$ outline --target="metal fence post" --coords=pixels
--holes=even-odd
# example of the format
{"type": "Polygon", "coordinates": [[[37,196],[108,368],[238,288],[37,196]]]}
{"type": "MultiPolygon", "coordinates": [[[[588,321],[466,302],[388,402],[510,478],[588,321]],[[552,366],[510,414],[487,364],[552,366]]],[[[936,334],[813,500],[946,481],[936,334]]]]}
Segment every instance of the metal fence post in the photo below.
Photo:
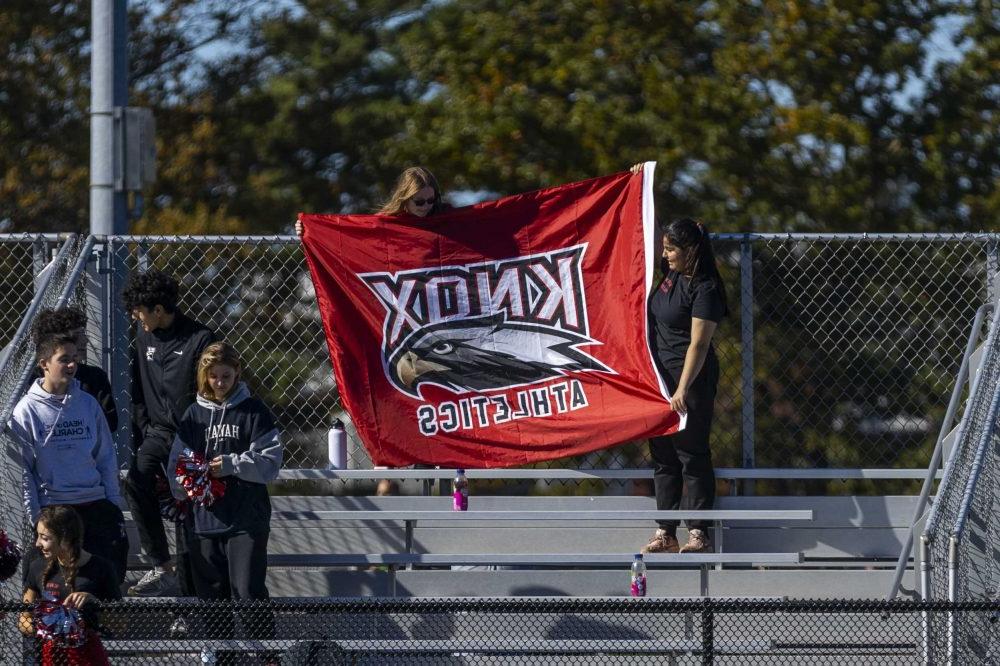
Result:
{"type": "Polygon", "coordinates": [[[701,613],[702,658],[702,664],[706,666],[711,666],[714,662],[714,621],[713,602],[711,598],[707,598],[703,600],[703,605],[701,613]]]}
{"type": "Polygon", "coordinates": [[[127,353],[127,340],[124,348],[116,337],[113,322],[116,288],[112,279],[114,257],[109,238],[95,236],[87,240],[92,243],[92,253],[88,259],[85,297],[85,310],[88,315],[88,337],[94,345],[90,354],[89,362],[100,367],[107,373],[111,383],[115,405],[119,415],[117,431],[111,433],[115,445],[120,467],[128,457],[124,454],[130,451],[131,436],[128,392],[124,388],[123,375],[116,365],[116,356],[123,352],[127,353]]]}
{"type": "Polygon", "coordinates": [[[989,303],[997,303],[1000,299],[1000,243],[992,237],[985,242],[986,266],[986,275],[987,297],[989,303]]]}
{"type": "MultiPolygon", "coordinates": [[[[949,537],[948,552],[948,601],[953,603],[958,600],[957,579],[958,561],[958,542],[954,534],[949,537]]],[[[947,645],[948,665],[956,664],[958,645],[958,622],[957,613],[953,610],[949,610],[947,614],[947,645]]]]}
{"type": "MultiPolygon", "coordinates": [[[[755,453],[754,436],[755,432],[754,377],[754,324],[753,305],[754,304],[752,250],[750,234],[746,234],[740,244],[740,325],[741,329],[742,425],[742,467],[747,468],[755,468],[755,453]]],[[[743,480],[742,492],[746,495],[754,495],[754,480],[743,480]]]]}
{"type": "Polygon", "coordinates": [[[150,268],[149,251],[148,245],[144,242],[139,242],[136,248],[137,260],[137,272],[144,273],[148,272],[150,268]]]}
{"type": "Polygon", "coordinates": [[[104,308],[107,300],[107,287],[105,277],[106,262],[105,247],[103,243],[94,244],[92,257],[88,261],[86,272],[85,310],[88,314],[88,339],[97,345],[89,358],[90,362],[102,368],[107,372],[109,368],[107,360],[111,345],[106,324],[106,312],[104,308]]]}
{"type": "Polygon", "coordinates": [[[127,246],[114,238],[110,238],[105,246],[107,271],[107,291],[106,318],[111,346],[107,360],[108,375],[113,378],[114,398],[120,414],[119,427],[116,437],[120,467],[126,467],[131,459],[132,445],[132,426],[130,352],[131,348],[130,331],[130,314],[126,312],[121,301],[121,295],[128,277],[128,270],[123,252],[127,246]]]}
{"type": "Polygon", "coordinates": [[[32,243],[33,267],[33,275],[37,276],[48,263],[48,244],[42,237],[36,237],[32,243]]]}

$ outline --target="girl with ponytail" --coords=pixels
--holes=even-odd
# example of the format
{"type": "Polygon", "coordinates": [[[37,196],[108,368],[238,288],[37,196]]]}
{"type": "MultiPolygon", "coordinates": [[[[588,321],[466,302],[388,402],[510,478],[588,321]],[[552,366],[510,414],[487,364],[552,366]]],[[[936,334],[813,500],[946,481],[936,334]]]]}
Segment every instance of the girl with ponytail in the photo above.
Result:
{"type": "MultiPolygon", "coordinates": [[[[686,428],[672,435],[650,438],[649,443],[654,472],[654,486],[658,510],[707,510],[713,508],[715,497],[715,477],[709,442],[720,365],[711,342],[718,324],[727,313],[725,288],[718,270],[708,230],[702,223],[684,217],[669,224],[663,234],[661,267],[665,276],[649,300],[650,337],[660,373],[670,392],[672,409],[687,418],[686,428]]],[[[681,547],[676,537],[677,521],[662,521],[653,537],[642,550],[647,553],[672,552],[704,552],[712,550],[707,521],[688,521],[688,542],[681,547]]]]}
{"type": "MultiPolygon", "coordinates": [[[[50,641],[44,642],[42,648],[42,665],[65,664],[85,664],[89,666],[102,666],[110,663],[97,631],[99,624],[99,602],[121,599],[115,567],[110,561],[83,549],[84,525],[78,513],[69,505],[48,505],[41,510],[36,530],[37,535],[36,544],[41,556],[32,560],[28,566],[27,579],[23,600],[30,605],[48,597],[78,611],[85,625],[86,639],[81,647],[62,647],[50,641]]],[[[35,634],[34,620],[31,613],[22,613],[19,627],[27,637],[35,634]]]]}

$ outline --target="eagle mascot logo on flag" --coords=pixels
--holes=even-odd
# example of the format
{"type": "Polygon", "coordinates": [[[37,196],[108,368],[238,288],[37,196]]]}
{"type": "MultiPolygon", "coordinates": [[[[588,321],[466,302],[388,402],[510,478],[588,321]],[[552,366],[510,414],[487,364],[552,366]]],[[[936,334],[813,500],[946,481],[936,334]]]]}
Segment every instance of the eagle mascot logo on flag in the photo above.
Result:
{"type": "Polygon", "coordinates": [[[302,215],[304,244],[341,397],[374,464],[394,466],[421,463],[470,468],[511,466],[587,452],[644,437],[676,431],[679,425],[650,352],[645,314],[656,252],[651,190],[652,162],[639,173],[608,176],[447,211],[429,217],[358,215],[302,215]]]}

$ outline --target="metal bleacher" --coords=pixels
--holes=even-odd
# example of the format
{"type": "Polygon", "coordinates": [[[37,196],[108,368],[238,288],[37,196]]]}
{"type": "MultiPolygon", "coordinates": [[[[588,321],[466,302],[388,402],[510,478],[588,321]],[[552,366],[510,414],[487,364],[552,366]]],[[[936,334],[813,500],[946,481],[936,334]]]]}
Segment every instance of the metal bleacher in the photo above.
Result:
{"type": "MultiPolygon", "coordinates": [[[[438,483],[455,476],[452,469],[317,469],[318,465],[292,464],[272,487],[274,514],[270,543],[269,589],[278,602],[298,603],[309,599],[344,605],[343,599],[402,604],[396,629],[409,623],[409,603],[423,613],[421,602],[436,599],[533,599],[606,600],[626,597],[628,564],[654,530],[655,506],[651,496],[553,493],[545,495],[473,494],[467,514],[454,515],[438,483]],[[350,492],[384,478],[423,482],[423,493],[384,497],[350,492]],[[302,482],[321,484],[341,494],[299,494],[302,482]]],[[[956,453],[959,415],[983,360],[981,340],[990,305],[978,306],[967,344],[927,470],[900,467],[808,468],[756,467],[744,440],[754,437],[753,366],[741,375],[746,400],[740,404],[743,467],[719,468],[717,478],[733,482],[716,503],[715,554],[649,556],[648,594],[653,601],[679,600],[685,625],[668,639],[565,637],[554,631],[543,640],[527,630],[517,647],[543,655],[623,650],[631,654],[708,654],[704,638],[691,630],[692,618],[711,616],[711,606],[682,606],[687,603],[766,600],[755,612],[777,624],[782,618],[767,615],[767,603],[790,599],[866,600],[918,597],[919,550],[913,547],[949,462],[975,458],[969,450],[956,453]],[[797,483],[840,479],[867,482],[876,488],[903,480],[924,480],[921,494],[770,495],[754,493],[753,482],[778,480],[797,483]]],[[[33,311],[63,302],[92,303],[115,294],[116,283],[109,277],[102,296],[87,280],[95,280],[91,264],[100,242],[69,237],[46,239],[56,251],[46,273],[39,274],[25,318],[9,339],[0,364],[0,380],[7,416],[22,389],[31,360],[24,329],[33,311]]],[[[879,616],[887,639],[869,639],[859,623],[829,656],[821,643],[764,637],[720,640],[714,654],[743,654],[832,664],[851,650],[888,659],[878,663],[911,663],[926,656],[928,624],[879,616]]],[[[527,479],[565,484],[646,480],[650,470],[600,465],[592,469],[466,470],[472,484],[527,479]]],[[[401,653],[396,660],[357,663],[407,663],[407,652],[495,654],[511,648],[508,643],[485,638],[422,642],[408,629],[377,649],[401,653]]],[[[158,634],[155,641],[129,636],[107,643],[111,653],[143,662],[151,653],[196,655],[206,642],[171,641],[158,634]]],[[[8,440],[2,470],[3,509],[0,525],[13,534],[20,530],[17,457],[8,440]]],[[[102,359],[107,368],[122,348],[122,330],[100,334],[102,359]]],[[[370,641],[344,638],[340,649],[375,650],[370,641]]],[[[270,650],[270,643],[215,646],[249,652],[270,650]]],[[[4,584],[4,601],[19,597],[17,580],[4,584]]],[[[754,297],[753,284],[740,283],[744,309],[754,297]]],[[[741,343],[753,342],[752,322],[741,322],[741,343]]],[[[20,638],[4,624],[0,639],[12,644],[20,638]]],[[[133,551],[133,578],[148,563],[133,551]]],[[[143,241],[128,240],[125,245],[147,252],[143,241]]],[[[844,616],[835,621],[845,626],[858,619],[844,616]]],[[[815,238],[789,239],[806,245],[815,238]]],[[[138,541],[133,529],[130,535],[134,551],[138,541]]],[[[173,611],[163,611],[166,627],[173,611]]],[[[332,622],[349,622],[339,614],[332,622]]]]}

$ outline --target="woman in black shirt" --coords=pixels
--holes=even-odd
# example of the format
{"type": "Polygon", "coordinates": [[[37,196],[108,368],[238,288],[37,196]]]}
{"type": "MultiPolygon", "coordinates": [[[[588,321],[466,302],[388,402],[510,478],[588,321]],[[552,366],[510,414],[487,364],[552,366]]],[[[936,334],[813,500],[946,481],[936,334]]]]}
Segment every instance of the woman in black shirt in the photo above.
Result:
{"type": "MultiPolygon", "coordinates": [[[[708,232],[703,224],[685,218],[672,222],[664,231],[662,263],[664,278],[649,301],[650,333],[658,368],[671,393],[671,409],[686,417],[686,428],[672,435],[649,438],[653,470],[657,510],[707,510],[713,507],[715,496],[715,479],[709,440],[720,366],[711,341],[717,326],[727,310],[724,286],[718,271],[708,232]],[[688,492],[681,497],[685,484],[688,492]]],[[[676,537],[677,521],[661,521],[655,535],[643,549],[644,553],[679,552],[703,552],[712,550],[707,521],[688,521],[688,542],[681,548],[676,537]]]]}
{"type": "MultiPolygon", "coordinates": [[[[29,566],[23,601],[32,604],[43,599],[49,599],[78,610],[85,626],[86,641],[81,647],[61,647],[48,640],[42,646],[42,666],[69,663],[101,666],[109,663],[98,633],[100,602],[121,599],[115,567],[110,561],[82,549],[84,524],[75,510],[68,505],[50,505],[42,509],[36,529],[37,537],[36,544],[41,556],[34,559],[29,566]]],[[[36,630],[31,612],[21,615],[20,628],[25,635],[33,636],[36,630]]]]}

